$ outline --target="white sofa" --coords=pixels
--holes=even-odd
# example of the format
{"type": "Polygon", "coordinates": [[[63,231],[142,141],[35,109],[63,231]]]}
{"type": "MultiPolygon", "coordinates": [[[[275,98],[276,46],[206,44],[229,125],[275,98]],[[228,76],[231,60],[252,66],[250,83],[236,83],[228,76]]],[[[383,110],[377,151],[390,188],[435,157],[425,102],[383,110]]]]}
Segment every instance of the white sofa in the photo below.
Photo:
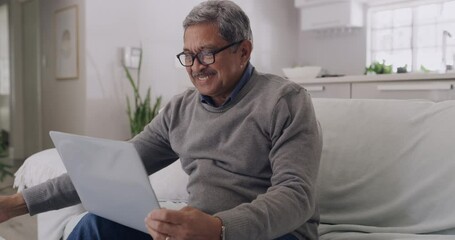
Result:
{"type": "MultiPolygon", "coordinates": [[[[321,218],[320,231],[321,239],[345,240],[368,239],[455,239],[455,100],[436,103],[417,100],[364,100],[342,99],[314,99],[315,110],[323,130],[324,143],[318,182],[318,192],[321,218]]],[[[54,150],[49,150],[36,154],[28,159],[16,175],[17,186],[21,187],[34,185],[52,176],[60,174],[64,171],[54,150]],[[42,162],[52,162],[46,167],[42,162]]],[[[152,183],[161,201],[182,202],[187,198],[184,186],[187,178],[177,163],[151,177],[152,183]]],[[[39,239],[59,239],[63,234],[64,228],[71,219],[74,226],[75,216],[84,210],[78,206],[72,208],[38,215],[39,239]]]]}

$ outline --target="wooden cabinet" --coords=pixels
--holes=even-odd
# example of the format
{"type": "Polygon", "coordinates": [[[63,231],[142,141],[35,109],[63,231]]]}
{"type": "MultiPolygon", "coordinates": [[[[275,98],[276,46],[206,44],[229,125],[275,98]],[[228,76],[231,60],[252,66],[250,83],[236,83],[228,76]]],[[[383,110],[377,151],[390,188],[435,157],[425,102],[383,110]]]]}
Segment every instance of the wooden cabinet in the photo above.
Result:
{"type": "Polygon", "coordinates": [[[455,100],[455,73],[437,74],[411,74],[364,75],[326,78],[304,79],[291,79],[306,88],[313,98],[352,98],[359,99],[363,98],[368,99],[424,99],[434,101],[455,100]]]}
{"type": "Polygon", "coordinates": [[[310,94],[313,98],[350,98],[351,96],[351,84],[349,83],[325,83],[323,84],[302,84],[302,85],[310,94]]]}
{"type": "Polygon", "coordinates": [[[352,83],[352,98],[386,99],[424,99],[431,100],[436,102],[446,100],[455,99],[455,91],[454,89],[455,81],[405,81],[401,82],[383,82],[361,83],[352,83]]]}

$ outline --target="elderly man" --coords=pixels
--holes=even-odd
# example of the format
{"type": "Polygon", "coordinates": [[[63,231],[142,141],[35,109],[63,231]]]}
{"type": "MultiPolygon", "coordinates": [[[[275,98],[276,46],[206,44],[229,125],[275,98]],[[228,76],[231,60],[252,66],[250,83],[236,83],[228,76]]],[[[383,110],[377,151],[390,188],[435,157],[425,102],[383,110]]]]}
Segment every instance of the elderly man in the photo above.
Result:
{"type": "MultiPolygon", "coordinates": [[[[163,110],[141,133],[131,140],[142,159],[148,173],[152,174],[180,158],[184,171],[190,176],[187,188],[189,195],[188,206],[178,211],[163,209],[152,211],[145,220],[149,235],[88,213],[78,224],[68,239],[151,239],[150,234],[155,240],[184,239],[233,239],[237,240],[260,239],[318,239],[317,227],[319,219],[315,197],[315,186],[322,144],[320,132],[309,95],[302,87],[277,76],[257,72],[249,61],[252,49],[252,34],[248,17],[236,4],[230,1],[206,1],[195,7],[184,20],[183,51],[176,56],[186,69],[195,88],[174,97],[163,110]]],[[[34,214],[75,204],[80,201],[68,176],[64,175],[46,183],[26,190],[21,194],[2,199],[0,220],[28,212],[34,214]]]]}

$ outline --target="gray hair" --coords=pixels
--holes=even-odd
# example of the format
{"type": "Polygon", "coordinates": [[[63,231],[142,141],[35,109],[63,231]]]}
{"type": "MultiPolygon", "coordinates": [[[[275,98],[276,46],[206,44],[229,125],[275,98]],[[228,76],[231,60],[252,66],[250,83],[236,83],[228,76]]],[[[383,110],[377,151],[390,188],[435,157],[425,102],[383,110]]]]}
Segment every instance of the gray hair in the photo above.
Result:
{"type": "Polygon", "coordinates": [[[184,30],[193,25],[204,23],[212,23],[218,26],[221,37],[228,42],[234,42],[244,40],[246,39],[252,41],[252,33],[248,16],[245,13],[238,5],[231,1],[225,0],[210,0],[201,3],[193,8],[185,19],[183,23],[184,30]]]}

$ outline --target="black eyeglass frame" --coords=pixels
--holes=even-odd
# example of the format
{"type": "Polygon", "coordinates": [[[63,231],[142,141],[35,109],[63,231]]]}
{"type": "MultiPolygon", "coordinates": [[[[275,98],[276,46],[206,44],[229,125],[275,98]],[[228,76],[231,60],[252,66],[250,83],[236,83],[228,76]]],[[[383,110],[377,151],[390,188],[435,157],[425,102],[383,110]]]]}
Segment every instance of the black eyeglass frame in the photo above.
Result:
{"type": "Polygon", "coordinates": [[[198,59],[199,63],[205,66],[211,65],[211,64],[215,63],[215,55],[220,52],[244,41],[245,40],[242,40],[229,44],[228,45],[215,50],[206,52],[202,51],[194,55],[183,52],[180,53],[176,55],[177,58],[181,64],[181,65],[185,67],[189,67],[193,66],[196,58],[198,59]],[[192,60],[190,65],[186,64],[184,64],[180,58],[181,55],[187,56],[191,56],[192,60]],[[209,63],[204,62],[201,58],[208,55],[212,55],[213,59],[213,62],[209,63]]]}

